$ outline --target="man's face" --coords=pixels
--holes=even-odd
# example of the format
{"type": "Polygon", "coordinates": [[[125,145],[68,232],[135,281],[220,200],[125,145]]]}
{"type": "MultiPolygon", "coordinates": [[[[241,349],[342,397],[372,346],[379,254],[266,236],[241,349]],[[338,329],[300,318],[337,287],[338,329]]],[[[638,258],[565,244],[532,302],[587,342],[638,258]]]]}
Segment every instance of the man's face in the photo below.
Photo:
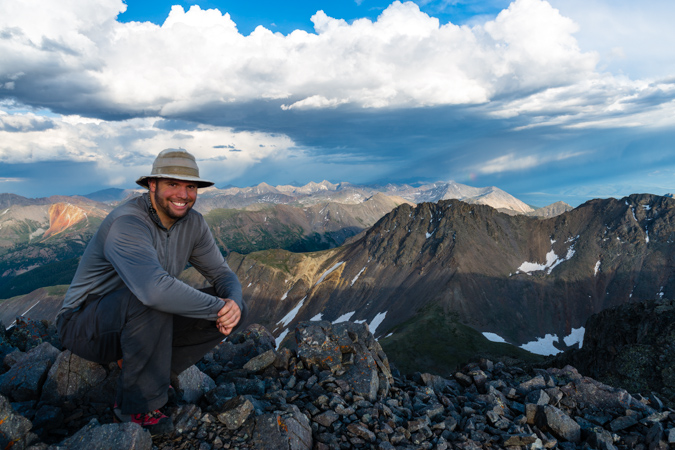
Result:
{"type": "Polygon", "coordinates": [[[159,179],[149,179],[148,184],[152,203],[158,214],[163,224],[168,230],[177,220],[186,215],[193,206],[197,198],[197,184],[194,182],[171,179],[157,178],[159,179]]]}

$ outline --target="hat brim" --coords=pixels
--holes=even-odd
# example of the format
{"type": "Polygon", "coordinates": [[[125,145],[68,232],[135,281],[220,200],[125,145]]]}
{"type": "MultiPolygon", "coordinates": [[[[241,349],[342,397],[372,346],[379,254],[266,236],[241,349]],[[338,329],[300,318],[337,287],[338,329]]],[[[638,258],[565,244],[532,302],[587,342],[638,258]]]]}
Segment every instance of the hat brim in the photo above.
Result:
{"type": "Polygon", "coordinates": [[[163,174],[156,174],[158,175],[143,176],[136,180],[137,184],[149,190],[148,180],[154,178],[174,179],[182,181],[192,181],[196,183],[198,188],[203,188],[212,186],[216,183],[196,177],[179,175],[173,174],[169,175],[163,174]]]}

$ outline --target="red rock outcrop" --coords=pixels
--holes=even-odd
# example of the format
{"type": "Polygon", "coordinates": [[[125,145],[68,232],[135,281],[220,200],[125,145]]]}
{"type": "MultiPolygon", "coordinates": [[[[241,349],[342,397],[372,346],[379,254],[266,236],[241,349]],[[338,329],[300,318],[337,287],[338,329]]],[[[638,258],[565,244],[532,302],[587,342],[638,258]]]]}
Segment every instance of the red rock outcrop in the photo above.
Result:
{"type": "Polygon", "coordinates": [[[43,236],[46,238],[61,233],[74,225],[83,221],[87,220],[87,215],[84,210],[74,205],[67,203],[55,203],[49,207],[50,226],[43,236]]]}

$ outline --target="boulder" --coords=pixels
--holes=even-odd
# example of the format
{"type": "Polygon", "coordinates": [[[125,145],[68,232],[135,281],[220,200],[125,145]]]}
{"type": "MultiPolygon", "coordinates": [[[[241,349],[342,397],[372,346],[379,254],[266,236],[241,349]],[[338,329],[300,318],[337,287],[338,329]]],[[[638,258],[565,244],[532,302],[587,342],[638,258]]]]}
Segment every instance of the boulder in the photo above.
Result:
{"type": "Polygon", "coordinates": [[[202,372],[194,365],[191,366],[176,377],[172,382],[175,383],[174,387],[180,399],[188,403],[197,403],[206,393],[215,388],[216,384],[212,379],[202,372]]]}
{"type": "Polygon", "coordinates": [[[27,419],[15,412],[7,398],[0,394],[0,423],[0,448],[5,449],[15,446],[19,443],[23,444],[25,439],[32,427],[31,422],[27,419]]]}
{"type": "Polygon", "coordinates": [[[60,353],[54,346],[47,342],[45,342],[33,348],[4,374],[0,376],[0,393],[7,396],[10,400],[20,402],[38,399],[43,385],[47,377],[48,372],[60,353]]]}
{"type": "Polygon", "coordinates": [[[366,324],[358,324],[350,322],[344,322],[334,325],[327,321],[301,322],[295,329],[298,356],[307,368],[315,367],[319,369],[329,370],[340,380],[346,382],[353,392],[364,397],[370,401],[374,401],[379,397],[386,396],[393,381],[393,377],[387,357],[379,344],[370,333],[366,324]]]}
{"type": "Polygon", "coordinates": [[[59,354],[49,371],[44,386],[40,401],[51,404],[62,404],[63,401],[70,401],[84,396],[88,393],[95,387],[103,383],[108,375],[108,371],[101,365],[84,359],[67,350],[59,354]]]}
{"type": "Polygon", "coordinates": [[[218,420],[226,426],[228,430],[235,430],[241,427],[255,409],[251,401],[242,396],[237,396],[224,404],[223,411],[217,416],[218,420]]]}
{"type": "Polygon", "coordinates": [[[133,423],[111,424],[101,425],[96,419],[92,419],[90,423],[75,434],[69,438],[56,445],[49,446],[47,450],[152,450],[152,439],[149,433],[137,424],[133,423]]]}
{"type": "Polygon", "coordinates": [[[276,411],[273,413],[264,414],[256,418],[255,426],[253,434],[253,438],[254,448],[270,450],[309,450],[313,448],[312,430],[307,417],[294,405],[289,405],[285,411],[276,411]]]}

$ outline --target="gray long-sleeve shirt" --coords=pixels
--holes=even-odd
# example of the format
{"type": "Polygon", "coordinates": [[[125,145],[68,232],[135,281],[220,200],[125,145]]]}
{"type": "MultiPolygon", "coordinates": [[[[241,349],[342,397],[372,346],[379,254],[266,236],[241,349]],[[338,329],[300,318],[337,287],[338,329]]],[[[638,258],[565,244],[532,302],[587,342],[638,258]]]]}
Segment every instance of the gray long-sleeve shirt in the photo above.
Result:
{"type": "Polygon", "coordinates": [[[189,261],[213,286],[220,297],[233,299],[241,309],[243,321],[246,310],[239,281],[222,256],[204,219],[197,211],[190,210],[187,215],[175,222],[169,231],[164,228],[151,205],[148,193],[120,205],[106,217],[85,250],[73,280],[66,294],[61,312],[79,307],[89,295],[104,295],[127,286],[143,304],[155,309],[188,317],[215,320],[224,303],[220,298],[199,291],[184,283],[176,278],[185,268],[189,261]]]}

